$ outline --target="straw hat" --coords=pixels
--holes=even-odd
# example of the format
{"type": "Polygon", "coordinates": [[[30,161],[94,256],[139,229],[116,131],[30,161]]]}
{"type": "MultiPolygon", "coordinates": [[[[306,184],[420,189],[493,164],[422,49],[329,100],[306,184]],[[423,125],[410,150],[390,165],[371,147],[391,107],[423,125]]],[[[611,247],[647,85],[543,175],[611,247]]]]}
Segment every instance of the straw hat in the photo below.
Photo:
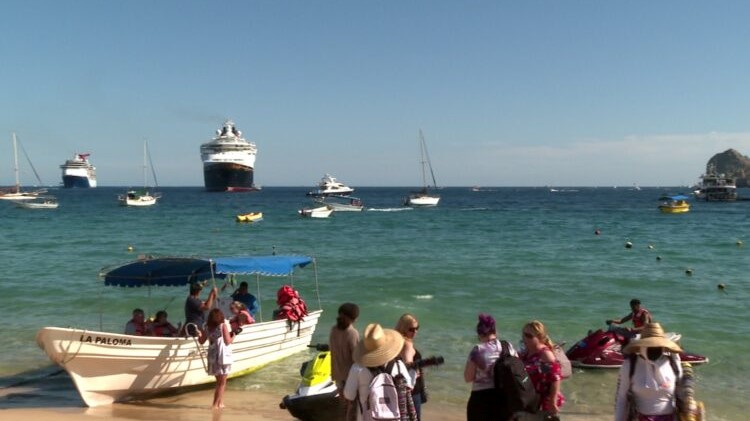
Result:
{"type": "Polygon", "coordinates": [[[663,329],[659,323],[653,322],[655,323],[647,323],[641,333],[640,339],[633,340],[623,349],[623,353],[634,353],[640,348],[648,348],[652,347],[659,348],[663,348],[677,353],[682,352],[682,350],[679,345],[665,337],[663,329]]]}
{"type": "Polygon", "coordinates": [[[377,367],[385,364],[397,356],[403,348],[404,340],[402,335],[394,329],[383,329],[380,324],[374,323],[369,325],[365,328],[363,338],[359,343],[355,351],[355,361],[361,365],[367,367],[377,367]]]}

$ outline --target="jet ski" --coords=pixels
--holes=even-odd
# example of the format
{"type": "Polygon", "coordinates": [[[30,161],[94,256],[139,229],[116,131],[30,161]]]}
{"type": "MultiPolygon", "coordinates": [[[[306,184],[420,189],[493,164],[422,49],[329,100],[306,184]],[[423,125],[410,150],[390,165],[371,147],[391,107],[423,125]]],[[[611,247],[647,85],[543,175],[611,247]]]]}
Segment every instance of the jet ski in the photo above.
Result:
{"type": "Polygon", "coordinates": [[[344,418],[346,405],[344,400],[339,397],[336,386],[331,376],[331,356],[328,344],[308,345],[318,351],[313,358],[301,365],[300,374],[302,378],[294,394],[285,396],[278,407],[288,410],[291,415],[302,421],[332,421],[344,418]]]}
{"type": "MultiPolygon", "coordinates": [[[[593,331],[589,331],[587,336],[572,346],[566,353],[567,357],[571,362],[572,366],[584,368],[618,368],[623,365],[624,357],[621,350],[630,341],[622,332],[620,328],[611,328],[606,330],[600,329],[593,331]]],[[[694,365],[706,363],[710,360],[706,357],[701,355],[685,352],[681,352],[680,357],[682,362],[688,362],[694,365]]],[[[681,335],[673,332],[665,333],[666,337],[675,342],[679,341],[681,335]]]]}

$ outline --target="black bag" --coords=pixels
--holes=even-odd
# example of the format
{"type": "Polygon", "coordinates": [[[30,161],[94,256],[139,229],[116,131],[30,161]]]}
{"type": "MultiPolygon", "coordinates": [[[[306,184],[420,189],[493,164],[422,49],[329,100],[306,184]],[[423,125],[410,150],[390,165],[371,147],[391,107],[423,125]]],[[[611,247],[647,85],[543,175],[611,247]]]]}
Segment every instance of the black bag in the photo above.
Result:
{"type": "Polygon", "coordinates": [[[534,388],[530,378],[521,359],[510,354],[509,345],[506,341],[500,341],[501,347],[501,353],[493,368],[495,388],[506,403],[506,407],[511,413],[522,412],[536,413],[539,409],[540,399],[534,388]]]}

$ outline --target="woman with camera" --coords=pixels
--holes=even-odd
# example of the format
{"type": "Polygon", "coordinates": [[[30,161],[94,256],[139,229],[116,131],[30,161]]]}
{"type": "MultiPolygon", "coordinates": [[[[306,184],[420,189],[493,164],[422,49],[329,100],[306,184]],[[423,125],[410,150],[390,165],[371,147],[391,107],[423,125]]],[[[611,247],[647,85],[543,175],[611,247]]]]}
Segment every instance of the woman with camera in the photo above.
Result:
{"type": "Polygon", "coordinates": [[[421,405],[427,401],[427,398],[422,367],[413,367],[415,361],[419,361],[423,358],[414,345],[414,339],[419,328],[419,324],[416,318],[412,314],[406,313],[399,318],[395,330],[399,332],[404,338],[404,345],[399,355],[402,360],[410,370],[414,370],[414,374],[416,378],[415,386],[412,391],[412,395],[418,419],[421,419],[421,405]]]}
{"type": "Polygon", "coordinates": [[[213,308],[208,315],[205,330],[200,331],[199,341],[202,345],[208,339],[209,345],[207,358],[208,366],[208,374],[216,376],[216,387],[213,400],[212,409],[220,409],[224,407],[223,396],[226,386],[228,374],[231,372],[231,365],[233,361],[232,351],[229,346],[233,340],[233,335],[225,319],[223,312],[217,308],[213,308]]]}

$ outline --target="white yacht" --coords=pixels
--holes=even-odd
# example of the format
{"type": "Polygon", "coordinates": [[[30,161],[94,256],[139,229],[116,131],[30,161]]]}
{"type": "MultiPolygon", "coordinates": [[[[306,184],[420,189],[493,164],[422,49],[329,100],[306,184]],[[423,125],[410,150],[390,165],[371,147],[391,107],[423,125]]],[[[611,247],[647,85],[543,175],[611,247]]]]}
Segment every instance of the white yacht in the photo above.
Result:
{"type": "Polygon", "coordinates": [[[307,193],[308,196],[327,196],[331,195],[346,196],[354,192],[354,189],[336,180],[337,179],[329,174],[325,174],[317,185],[317,189],[307,193]]]}
{"type": "Polygon", "coordinates": [[[88,158],[91,155],[88,153],[75,153],[72,159],[66,160],[64,164],[59,166],[62,170],[63,188],[94,188],[97,186],[96,173],[96,168],[90,162],[88,158]]]}
{"type": "Polygon", "coordinates": [[[254,167],[257,151],[256,145],[242,137],[242,132],[237,129],[233,121],[227,120],[221,129],[216,131],[216,136],[210,141],[201,145],[200,149],[204,172],[204,182],[206,191],[248,191],[259,190],[254,184],[254,167]]]}

